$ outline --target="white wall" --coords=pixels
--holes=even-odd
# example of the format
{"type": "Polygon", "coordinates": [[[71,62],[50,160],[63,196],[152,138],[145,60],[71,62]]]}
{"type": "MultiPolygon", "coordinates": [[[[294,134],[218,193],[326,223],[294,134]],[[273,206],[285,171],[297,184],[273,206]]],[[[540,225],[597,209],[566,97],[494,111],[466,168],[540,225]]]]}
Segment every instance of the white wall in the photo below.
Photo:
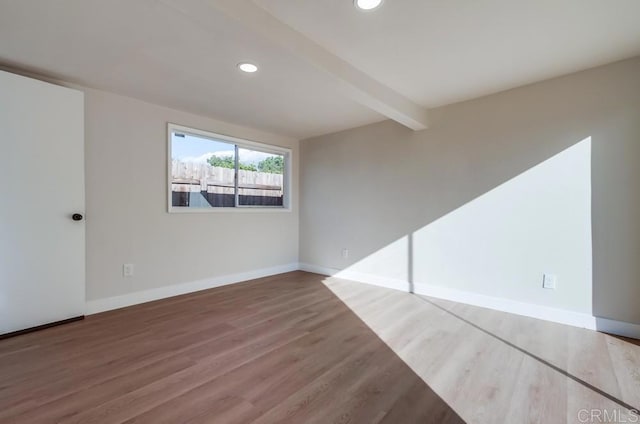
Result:
{"type": "Polygon", "coordinates": [[[576,311],[587,311],[590,295],[594,316],[640,324],[640,283],[640,190],[636,189],[640,177],[640,58],[638,58],[438,109],[433,127],[416,133],[389,121],[304,141],[301,145],[300,238],[298,234],[298,142],[289,139],[79,86],[86,94],[87,300],[94,301],[156,290],[154,294],[171,295],[178,284],[211,279],[223,282],[228,275],[247,276],[254,270],[291,265],[298,261],[329,268],[348,269],[353,266],[376,276],[494,295],[576,311]],[[293,211],[288,213],[170,214],[166,213],[166,126],[169,122],[293,148],[293,211]],[[584,222],[588,214],[578,210],[585,199],[567,200],[558,214],[534,215],[529,208],[563,194],[561,186],[522,200],[515,215],[501,208],[489,227],[477,219],[477,208],[487,213],[533,187],[544,188],[544,178],[568,182],[569,194],[584,190],[586,150],[567,157],[567,149],[588,138],[591,146],[591,210],[592,246],[577,240],[585,234],[584,222]],[[579,160],[581,172],[561,179],[561,166],[550,174],[536,172],[550,160],[579,160]],[[541,291],[542,272],[558,273],[559,285],[555,292],[541,291]],[[553,233],[563,215],[569,217],[570,238],[553,233]],[[499,228],[504,237],[484,243],[506,216],[510,224],[499,228]],[[135,263],[136,276],[122,278],[122,263],[135,263]],[[588,276],[588,258],[581,262],[588,248],[592,248],[592,283],[588,276]],[[458,230],[462,222],[479,231],[471,237],[458,230]],[[434,258],[435,251],[455,253],[444,262],[434,258]],[[548,234],[554,240],[554,251],[542,246],[548,234]],[[506,271],[500,258],[507,252],[512,261],[506,271]],[[454,230],[467,244],[463,245],[448,235],[454,230]],[[350,248],[349,259],[341,258],[341,248],[350,248]],[[538,247],[526,243],[534,237],[538,247]]]}
{"type": "Polygon", "coordinates": [[[640,58],[618,63],[438,109],[433,128],[414,133],[390,121],[302,141],[300,262],[327,268],[347,270],[377,278],[425,284],[594,315],[639,324],[640,276],[640,192],[637,188],[640,173],[640,58]],[[554,292],[541,289],[542,273],[558,274],[558,287],[554,292]],[[349,259],[341,258],[342,247],[350,250],[349,259]]]}
{"type": "Polygon", "coordinates": [[[296,263],[298,251],[298,141],[154,105],[129,98],[91,89],[82,88],[85,93],[86,151],[87,299],[91,301],[174,285],[296,263]],[[292,211],[173,214],[167,213],[167,122],[286,147],[293,148],[292,211]],[[123,263],[135,263],[135,275],[130,278],[122,278],[123,263]]]}
{"type": "Polygon", "coordinates": [[[591,142],[587,138],[429,224],[412,232],[413,268],[413,279],[416,284],[427,284],[452,287],[461,290],[590,314],[592,309],[591,192],[591,142]],[[555,275],[558,279],[557,288],[553,290],[541,290],[543,272],[555,275]]]}

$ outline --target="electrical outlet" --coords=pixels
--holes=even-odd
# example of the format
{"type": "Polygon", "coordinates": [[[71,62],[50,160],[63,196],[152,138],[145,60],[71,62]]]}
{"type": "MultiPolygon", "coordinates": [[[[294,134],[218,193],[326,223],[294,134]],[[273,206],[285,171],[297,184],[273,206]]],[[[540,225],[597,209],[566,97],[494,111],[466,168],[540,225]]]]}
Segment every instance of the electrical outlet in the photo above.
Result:
{"type": "Polygon", "coordinates": [[[557,280],[557,276],[552,274],[544,274],[543,277],[543,288],[548,289],[556,289],[557,280]]]}
{"type": "Polygon", "coordinates": [[[130,277],[134,275],[134,265],[132,264],[123,264],[123,276],[126,277],[130,277]]]}
{"type": "Polygon", "coordinates": [[[343,248],[342,251],[342,257],[343,259],[347,259],[349,256],[349,250],[347,248],[343,248]]]}

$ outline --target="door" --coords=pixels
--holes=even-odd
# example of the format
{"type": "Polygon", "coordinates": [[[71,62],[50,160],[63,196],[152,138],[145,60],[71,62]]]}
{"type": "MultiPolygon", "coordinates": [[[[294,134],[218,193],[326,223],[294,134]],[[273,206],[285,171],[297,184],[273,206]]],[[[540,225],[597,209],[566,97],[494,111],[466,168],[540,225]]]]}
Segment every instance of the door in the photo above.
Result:
{"type": "Polygon", "coordinates": [[[74,221],[72,214],[84,214],[84,101],[82,92],[0,71],[0,335],[84,315],[85,301],[85,235],[84,220],[74,221]]]}

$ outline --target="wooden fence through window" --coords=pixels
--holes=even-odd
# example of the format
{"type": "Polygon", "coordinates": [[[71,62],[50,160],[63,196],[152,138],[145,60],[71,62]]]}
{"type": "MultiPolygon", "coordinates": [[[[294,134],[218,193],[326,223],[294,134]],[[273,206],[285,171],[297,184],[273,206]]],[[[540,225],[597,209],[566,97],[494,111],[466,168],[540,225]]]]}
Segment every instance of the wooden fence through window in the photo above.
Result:
{"type": "MultiPolygon", "coordinates": [[[[235,170],[221,167],[213,167],[206,163],[185,162],[173,159],[171,172],[172,178],[171,182],[172,200],[174,206],[208,206],[200,201],[200,197],[204,198],[210,206],[234,206],[235,170]]],[[[283,175],[279,174],[244,170],[238,170],[238,188],[241,205],[262,206],[283,206],[283,175]]]]}

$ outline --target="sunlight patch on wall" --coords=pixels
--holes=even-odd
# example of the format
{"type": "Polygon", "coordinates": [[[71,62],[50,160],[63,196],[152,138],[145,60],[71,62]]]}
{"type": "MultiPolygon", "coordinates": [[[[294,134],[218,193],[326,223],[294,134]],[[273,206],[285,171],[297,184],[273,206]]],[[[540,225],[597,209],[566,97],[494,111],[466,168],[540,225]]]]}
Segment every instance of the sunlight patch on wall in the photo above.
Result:
{"type": "Polygon", "coordinates": [[[422,286],[441,287],[581,313],[591,314],[592,307],[591,196],[591,138],[589,137],[421,228],[396,240],[341,271],[336,277],[372,282],[385,286],[407,290],[422,286]],[[558,278],[557,289],[551,290],[542,288],[543,273],[555,274],[558,278]]]}

